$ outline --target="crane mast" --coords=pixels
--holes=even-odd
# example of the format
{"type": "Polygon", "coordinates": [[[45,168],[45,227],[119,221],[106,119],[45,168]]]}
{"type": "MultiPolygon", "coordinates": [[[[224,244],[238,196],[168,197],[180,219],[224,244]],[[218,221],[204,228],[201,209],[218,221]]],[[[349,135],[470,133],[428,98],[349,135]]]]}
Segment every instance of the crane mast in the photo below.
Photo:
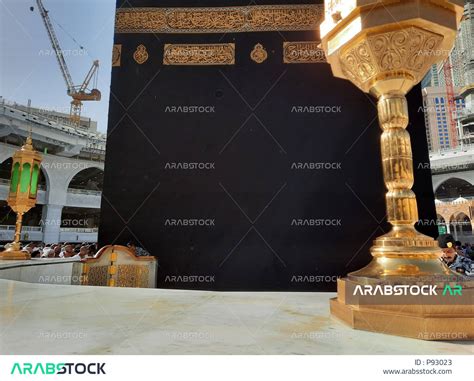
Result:
{"type": "Polygon", "coordinates": [[[42,0],[37,0],[37,4],[45,26],[58,62],[62,74],[65,80],[69,94],[74,91],[74,85],[63,54],[60,46],[52,24],[47,11],[43,5],[42,0]]]}
{"type": "Polygon", "coordinates": [[[449,56],[443,66],[445,80],[447,99],[447,105],[445,105],[445,109],[450,130],[450,144],[451,148],[456,148],[458,145],[458,135],[456,119],[457,112],[455,98],[454,90],[454,86],[452,78],[452,72],[453,66],[451,62],[449,56]]]}
{"type": "Polygon", "coordinates": [[[97,73],[99,65],[99,61],[95,60],[92,65],[82,84],[79,86],[75,86],[70,73],[56,34],[47,11],[44,7],[42,0],[36,0],[36,2],[45,26],[54,51],[62,74],[67,86],[67,94],[74,99],[71,101],[70,118],[72,122],[78,125],[80,122],[80,118],[82,106],[82,101],[100,101],[101,97],[101,92],[95,88],[88,92],[88,86],[91,80],[97,73]]]}
{"type": "Polygon", "coordinates": [[[449,128],[451,133],[451,137],[450,142],[451,148],[456,148],[458,145],[458,133],[456,123],[456,103],[454,99],[454,87],[452,77],[451,78],[453,67],[449,60],[449,56],[443,66],[444,75],[444,79],[446,84],[446,96],[447,104],[445,107],[446,113],[448,117],[449,128]]]}

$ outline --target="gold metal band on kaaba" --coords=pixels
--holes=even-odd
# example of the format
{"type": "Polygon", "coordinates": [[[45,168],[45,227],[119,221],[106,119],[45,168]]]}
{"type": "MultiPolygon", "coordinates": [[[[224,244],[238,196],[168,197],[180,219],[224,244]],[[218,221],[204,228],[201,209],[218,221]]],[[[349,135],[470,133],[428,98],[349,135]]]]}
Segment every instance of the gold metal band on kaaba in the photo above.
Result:
{"type": "Polygon", "coordinates": [[[316,30],[324,15],[324,5],[258,5],[256,6],[216,7],[196,8],[157,8],[153,7],[141,8],[119,8],[116,14],[115,33],[225,33],[271,31],[285,31],[316,30]]]}

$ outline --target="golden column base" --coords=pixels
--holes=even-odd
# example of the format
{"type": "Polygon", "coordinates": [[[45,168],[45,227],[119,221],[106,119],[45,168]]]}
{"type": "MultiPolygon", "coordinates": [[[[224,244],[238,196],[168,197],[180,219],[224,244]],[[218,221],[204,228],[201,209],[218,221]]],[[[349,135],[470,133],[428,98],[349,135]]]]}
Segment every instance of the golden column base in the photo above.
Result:
{"type": "Polygon", "coordinates": [[[400,304],[382,305],[349,304],[346,298],[346,292],[347,282],[353,282],[348,279],[340,279],[337,286],[338,296],[330,300],[330,310],[332,315],[354,329],[432,341],[439,340],[447,341],[474,340],[474,307],[472,303],[474,299],[474,281],[463,283],[462,299],[466,304],[447,305],[443,304],[400,304]]]}
{"type": "Polygon", "coordinates": [[[406,95],[424,76],[433,65],[447,58],[453,46],[463,9],[464,0],[352,0],[343,1],[325,0],[325,18],[320,28],[323,48],[334,75],[350,81],[360,89],[376,98],[379,123],[382,131],[380,143],[384,181],[387,189],[386,198],[387,221],[393,226],[390,232],[376,239],[370,251],[374,259],[365,267],[338,281],[338,297],[330,302],[332,314],[354,328],[377,332],[429,340],[468,340],[474,338],[473,282],[459,277],[440,260],[442,252],[435,240],[416,231],[414,227],[419,218],[416,197],[412,189],[414,182],[413,160],[410,136],[406,129],[409,123],[406,95]],[[429,288],[429,293],[434,290],[429,297],[412,295],[412,286],[429,288]],[[398,294],[385,293],[405,287],[410,287],[409,292],[398,294]],[[458,293],[444,294],[446,287],[455,287],[458,293]],[[377,287],[382,288],[382,293],[364,295],[377,287]]]}
{"type": "Polygon", "coordinates": [[[0,260],[27,260],[31,259],[31,255],[27,252],[26,251],[22,251],[19,243],[15,243],[8,244],[6,250],[0,253],[0,260]]]}

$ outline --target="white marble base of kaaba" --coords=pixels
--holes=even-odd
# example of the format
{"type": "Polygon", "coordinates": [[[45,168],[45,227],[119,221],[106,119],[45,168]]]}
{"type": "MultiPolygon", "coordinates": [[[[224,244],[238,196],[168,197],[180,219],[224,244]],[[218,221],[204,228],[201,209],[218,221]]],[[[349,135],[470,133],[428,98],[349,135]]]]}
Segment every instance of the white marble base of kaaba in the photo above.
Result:
{"type": "Polygon", "coordinates": [[[58,284],[65,285],[76,285],[80,284],[80,272],[75,274],[79,268],[75,268],[74,264],[81,261],[77,258],[46,258],[40,259],[35,258],[28,260],[0,260],[0,279],[14,280],[31,283],[58,284]]]}
{"type": "Polygon", "coordinates": [[[245,292],[210,292],[152,289],[110,288],[100,287],[33,284],[0,279],[0,354],[87,354],[321,354],[382,354],[443,355],[472,354],[472,342],[445,342],[425,341],[352,330],[329,315],[329,299],[336,295],[332,293],[245,292]]]}

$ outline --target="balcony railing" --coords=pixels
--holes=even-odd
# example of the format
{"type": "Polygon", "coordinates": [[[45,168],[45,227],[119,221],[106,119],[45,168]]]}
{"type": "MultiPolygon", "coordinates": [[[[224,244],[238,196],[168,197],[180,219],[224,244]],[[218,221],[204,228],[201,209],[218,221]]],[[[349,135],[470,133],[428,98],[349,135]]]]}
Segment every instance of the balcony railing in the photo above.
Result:
{"type": "MultiPolygon", "coordinates": [[[[98,232],[98,228],[68,228],[64,227],[66,228],[60,228],[61,233],[62,232],[83,233],[96,233],[98,232]]],[[[22,229],[22,233],[25,232],[42,232],[43,228],[40,226],[23,226],[22,229]]],[[[13,225],[0,225],[0,231],[15,231],[15,226],[13,225]]]]}
{"type": "Polygon", "coordinates": [[[103,153],[105,149],[106,136],[104,134],[87,132],[65,118],[58,117],[47,113],[36,112],[33,108],[28,112],[28,107],[20,105],[14,102],[10,102],[4,99],[3,98],[0,104],[3,108],[3,114],[7,115],[16,113],[20,114],[22,118],[38,123],[43,124],[65,133],[76,136],[81,136],[88,139],[87,146],[90,149],[95,149],[103,153]],[[6,111],[8,107],[9,112],[6,111]]]}
{"type": "MultiPolygon", "coordinates": [[[[9,186],[10,184],[10,180],[8,179],[0,178],[0,185],[4,185],[9,186]]],[[[38,189],[44,191],[46,190],[46,187],[44,185],[40,184],[38,184],[38,189]]]]}
{"type": "MultiPolygon", "coordinates": [[[[438,199],[438,201],[440,201],[444,203],[451,203],[459,199],[459,197],[454,197],[456,198],[448,198],[438,199]]],[[[472,202],[474,201],[474,197],[462,197],[466,200],[462,202],[472,202]]]]}
{"type": "Polygon", "coordinates": [[[69,193],[78,194],[88,195],[101,196],[102,192],[101,191],[84,189],[72,188],[68,188],[67,192],[69,193]]]}
{"type": "MultiPolygon", "coordinates": [[[[41,226],[22,226],[22,232],[42,232],[42,230],[43,230],[41,226]]],[[[0,230],[15,231],[15,225],[0,225],[0,230]]]]}
{"type": "Polygon", "coordinates": [[[98,228],[60,228],[60,231],[63,232],[84,233],[96,233],[98,232],[98,228]]]}
{"type": "Polygon", "coordinates": [[[435,155],[438,155],[443,156],[447,154],[451,154],[464,153],[469,152],[474,154],[474,144],[462,144],[455,148],[438,149],[440,150],[430,152],[430,158],[435,155]]]}

